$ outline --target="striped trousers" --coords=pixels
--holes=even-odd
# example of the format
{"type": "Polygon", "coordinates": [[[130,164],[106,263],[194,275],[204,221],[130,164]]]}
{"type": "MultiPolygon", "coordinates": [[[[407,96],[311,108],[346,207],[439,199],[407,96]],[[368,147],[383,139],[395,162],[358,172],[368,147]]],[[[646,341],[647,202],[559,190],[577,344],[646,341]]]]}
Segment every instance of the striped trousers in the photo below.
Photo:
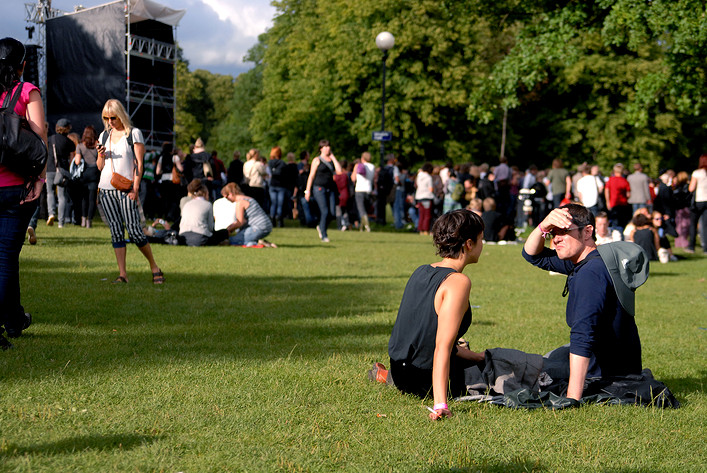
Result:
{"type": "Polygon", "coordinates": [[[126,227],[130,240],[140,248],[149,242],[148,241],[141,226],[141,221],[137,201],[133,201],[128,197],[128,193],[117,190],[113,190],[99,189],[99,199],[111,232],[112,244],[113,248],[123,248],[127,245],[123,234],[126,227]]]}

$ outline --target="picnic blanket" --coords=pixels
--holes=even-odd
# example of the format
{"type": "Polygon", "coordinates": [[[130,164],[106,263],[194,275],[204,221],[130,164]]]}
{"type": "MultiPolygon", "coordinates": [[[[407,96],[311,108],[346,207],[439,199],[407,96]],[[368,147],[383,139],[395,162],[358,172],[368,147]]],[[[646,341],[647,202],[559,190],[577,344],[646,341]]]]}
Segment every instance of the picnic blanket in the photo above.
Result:
{"type": "Polygon", "coordinates": [[[568,381],[562,374],[569,373],[569,357],[566,358],[566,366],[558,366],[558,352],[561,357],[565,352],[562,348],[546,355],[530,354],[515,349],[499,348],[485,350],[485,363],[465,369],[465,380],[468,394],[454,400],[485,402],[506,407],[530,409],[540,408],[561,409],[588,404],[629,405],[652,406],[663,408],[678,408],[680,405],[666,385],[655,379],[649,369],[644,369],[641,373],[618,377],[592,378],[586,380],[582,399],[579,401],[565,397],[568,381]]]}

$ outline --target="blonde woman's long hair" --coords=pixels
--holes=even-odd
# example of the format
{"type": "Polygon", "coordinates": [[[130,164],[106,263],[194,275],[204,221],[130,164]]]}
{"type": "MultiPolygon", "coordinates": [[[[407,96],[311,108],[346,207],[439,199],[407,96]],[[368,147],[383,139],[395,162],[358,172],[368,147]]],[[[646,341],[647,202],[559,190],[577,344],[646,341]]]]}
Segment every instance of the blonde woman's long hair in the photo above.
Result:
{"type": "Polygon", "coordinates": [[[258,158],[260,154],[258,149],[250,149],[247,154],[247,160],[256,159],[258,158]]]}
{"type": "Polygon", "coordinates": [[[124,127],[125,134],[127,135],[131,134],[132,124],[128,115],[122,103],[116,99],[108,99],[103,108],[101,117],[106,131],[110,131],[110,126],[109,121],[105,119],[111,116],[115,116],[119,118],[124,127]]]}

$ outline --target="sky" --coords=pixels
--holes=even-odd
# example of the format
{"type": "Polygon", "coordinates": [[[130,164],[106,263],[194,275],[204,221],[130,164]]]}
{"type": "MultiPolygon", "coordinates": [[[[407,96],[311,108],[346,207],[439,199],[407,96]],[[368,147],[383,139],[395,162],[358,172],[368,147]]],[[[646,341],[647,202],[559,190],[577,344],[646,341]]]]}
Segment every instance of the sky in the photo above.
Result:
{"type": "MultiPolygon", "coordinates": [[[[253,63],[244,63],[243,58],[251,47],[257,43],[257,37],[271,26],[275,10],[270,4],[270,0],[155,0],[159,3],[174,9],[185,9],[186,13],[180,22],[176,32],[176,38],[184,52],[184,56],[189,62],[190,70],[205,69],[215,73],[235,76],[253,67],[253,63]]],[[[36,4],[36,0],[3,0],[3,12],[0,16],[0,37],[13,37],[23,42],[27,42],[25,3],[36,4]]],[[[87,8],[109,3],[109,0],[52,0],[52,7],[66,12],[73,12],[76,5],[82,5],[87,8]]]]}

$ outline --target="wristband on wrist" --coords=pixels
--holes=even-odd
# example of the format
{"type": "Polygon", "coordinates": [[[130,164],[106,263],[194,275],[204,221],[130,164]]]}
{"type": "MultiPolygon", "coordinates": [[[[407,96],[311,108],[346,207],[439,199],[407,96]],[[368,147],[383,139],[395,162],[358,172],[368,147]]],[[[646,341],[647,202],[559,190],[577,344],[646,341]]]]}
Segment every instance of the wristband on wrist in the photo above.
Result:
{"type": "Polygon", "coordinates": [[[433,410],[437,410],[442,409],[448,410],[448,404],[446,403],[438,403],[440,404],[436,404],[433,406],[433,410]]]}
{"type": "Polygon", "coordinates": [[[547,231],[543,229],[542,225],[538,225],[539,230],[540,229],[542,237],[546,240],[547,236],[551,235],[551,231],[547,231]]]}

